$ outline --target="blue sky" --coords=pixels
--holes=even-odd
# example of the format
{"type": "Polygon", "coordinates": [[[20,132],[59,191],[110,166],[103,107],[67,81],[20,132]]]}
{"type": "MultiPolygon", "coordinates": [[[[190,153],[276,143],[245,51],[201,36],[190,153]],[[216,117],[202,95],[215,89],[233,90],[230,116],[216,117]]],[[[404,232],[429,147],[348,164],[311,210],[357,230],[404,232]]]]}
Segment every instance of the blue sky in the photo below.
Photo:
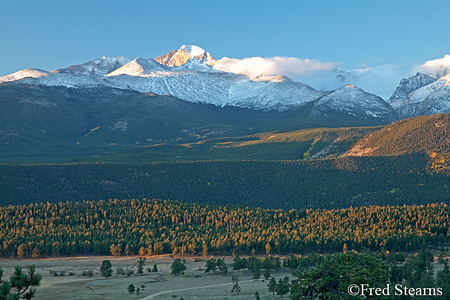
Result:
{"type": "Polygon", "coordinates": [[[320,1],[248,1],[244,0],[212,1],[68,1],[2,0],[0,15],[1,40],[0,53],[0,77],[29,67],[51,70],[85,62],[103,56],[119,56],[153,58],[186,44],[198,45],[211,53],[214,58],[230,57],[234,58],[283,56],[331,62],[344,69],[371,67],[385,64],[406,65],[418,65],[428,60],[441,58],[450,51],[450,40],[447,33],[450,7],[450,1],[362,1],[320,1]]]}

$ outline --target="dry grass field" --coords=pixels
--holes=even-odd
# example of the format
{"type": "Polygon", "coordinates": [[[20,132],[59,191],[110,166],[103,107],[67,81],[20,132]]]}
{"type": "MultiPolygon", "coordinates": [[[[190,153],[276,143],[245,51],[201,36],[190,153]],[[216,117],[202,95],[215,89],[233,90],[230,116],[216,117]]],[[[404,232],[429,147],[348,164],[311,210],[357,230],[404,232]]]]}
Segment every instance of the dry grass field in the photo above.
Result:
{"type": "MultiPolygon", "coordinates": [[[[17,265],[24,267],[34,264],[38,273],[44,276],[40,286],[37,290],[35,300],[82,300],[87,299],[92,300],[109,299],[113,300],[140,299],[169,299],[174,300],[182,298],[186,300],[233,299],[238,300],[255,299],[254,294],[257,290],[262,299],[277,299],[281,297],[269,293],[267,287],[268,280],[253,281],[252,274],[234,271],[226,276],[219,274],[204,274],[206,258],[196,262],[194,258],[189,257],[185,258],[187,269],[184,275],[177,276],[171,275],[170,266],[173,260],[169,255],[147,258],[143,276],[137,275],[137,257],[101,257],[97,256],[87,257],[55,258],[32,260],[26,260],[6,259],[0,260],[0,267],[5,270],[4,278],[8,278],[12,273],[17,265]],[[99,271],[101,264],[104,259],[110,260],[114,273],[112,277],[107,279],[101,276],[99,271]],[[242,291],[239,295],[231,294],[233,275],[238,275],[242,291]],[[129,277],[116,274],[115,270],[119,267],[134,270],[134,274],[129,277]],[[127,288],[130,284],[140,287],[145,286],[139,295],[128,293],[127,288]],[[147,268],[156,263],[159,269],[159,273],[148,273],[147,268]],[[82,272],[91,269],[94,273],[93,277],[81,276],[82,272]],[[53,276],[54,271],[59,274],[64,271],[64,276],[53,276]]],[[[280,271],[271,274],[276,277],[283,277],[291,274],[280,271]]],[[[227,263],[232,263],[232,257],[225,257],[227,263]]]]}

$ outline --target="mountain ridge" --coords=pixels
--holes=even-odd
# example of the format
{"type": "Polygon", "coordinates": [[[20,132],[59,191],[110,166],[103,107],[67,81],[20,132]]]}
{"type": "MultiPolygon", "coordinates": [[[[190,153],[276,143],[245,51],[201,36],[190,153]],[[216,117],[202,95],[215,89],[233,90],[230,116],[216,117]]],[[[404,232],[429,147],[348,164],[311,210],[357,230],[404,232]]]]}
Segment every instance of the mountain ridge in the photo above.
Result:
{"type": "Polygon", "coordinates": [[[296,109],[312,102],[316,106],[311,115],[327,116],[339,112],[362,119],[373,118],[384,124],[403,118],[413,117],[419,115],[450,112],[450,88],[446,76],[436,79],[422,73],[402,80],[388,101],[385,101],[376,95],[354,89],[342,100],[342,91],[345,87],[330,91],[319,91],[304,83],[293,81],[283,75],[269,76],[264,74],[254,77],[225,71],[221,66],[227,63],[227,59],[215,60],[210,53],[197,46],[191,45],[183,45],[178,49],[152,59],[137,58],[133,60],[121,56],[100,58],[85,63],[51,71],[26,69],[0,78],[0,83],[9,82],[26,85],[61,86],[72,88],[81,88],[98,86],[164,95],[169,94],[186,101],[197,103],[211,104],[222,107],[232,106],[266,111],[270,110],[281,111],[296,109]],[[323,99],[328,99],[327,103],[323,99]]]}
{"type": "Polygon", "coordinates": [[[439,171],[450,172],[450,139],[449,135],[450,129],[450,114],[436,114],[429,116],[420,116],[410,119],[401,120],[386,126],[385,127],[366,136],[359,141],[349,150],[341,156],[393,156],[410,155],[420,153],[427,155],[430,160],[430,168],[435,171],[439,171]]]}

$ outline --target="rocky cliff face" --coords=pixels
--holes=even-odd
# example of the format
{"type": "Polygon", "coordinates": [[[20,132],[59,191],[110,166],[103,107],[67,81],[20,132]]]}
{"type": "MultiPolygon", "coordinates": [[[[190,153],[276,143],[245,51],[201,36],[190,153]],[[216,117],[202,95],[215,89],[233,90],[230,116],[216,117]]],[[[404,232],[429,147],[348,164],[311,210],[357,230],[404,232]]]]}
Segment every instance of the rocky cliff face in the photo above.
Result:
{"type": "Polygon", "coordinates": [[[436,81],[436,79],[432,77],[425,74],[419,72],[414,76],[407,78],[402,79],[399,85],[394,92],[388,101],[394,108],[398,108],[407,97],[411,93],[419,89],[436,81]]]}
{"type": "Polygon", "coordinates": [[[156,57],[155,60],[161,64],[172,67],[177,66],[182,66],[190,60],[194,59],[201,60],[205,60],[207,63],[212,64],[216,61],[210,54],[210,53],[197,46],[191,45],[183,45],[177,50],[172,51],[167,54],[156,57]]]}
{"type": "MultiPolygon", "coordinates": [[[[414,80],[411,80],[412,77],[401,81],[407,84],[403,85],[406,87],[409,85],[412,91],[407,94],[405,98],[399,97],[394,100],[395,94],[391,97],[392,101],[390,101],[391,106],[396,110],[401,118],[407,118],[422,115],[428,115],[438,113],[446,113],[450,112],[450,86],[448,85],[450,81],[450,75],[445,76],[426,84],[425,83],[431,80],[429,78],[423,77],[428,75],[421,74],[420,77],[427,79],[414,84],[414,80]]],[[[401,84],[397,90],[403,90],[402,85],[401,84]]],[[[404,94],[408,91],[405,87],[405,91],[404,94]]]]}
{"type": "Polygon", "coordinates": [[[163,65],[168,65],[169,62],[172,58],[177,52],[179,50],[174,50],[164,55],[161,55],[155,58],[156,59],[154,60],[163,65]]]}

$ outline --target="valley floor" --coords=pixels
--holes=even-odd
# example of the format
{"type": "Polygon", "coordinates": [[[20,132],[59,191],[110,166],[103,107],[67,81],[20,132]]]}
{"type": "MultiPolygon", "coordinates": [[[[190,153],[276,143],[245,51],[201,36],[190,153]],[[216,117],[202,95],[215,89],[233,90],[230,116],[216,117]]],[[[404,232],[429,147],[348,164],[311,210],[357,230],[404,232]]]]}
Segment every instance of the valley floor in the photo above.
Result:
{"type": "MultiPolygon", "coordinates": [[[[36,265],[36,271],[43,276],[41,286],[37,288],[35,300],[49,300],[64,299],[69,300],[132,299],[148,300],[153,299],[196,299],[243,299],[253,299],[255,291],[259,292],[261,299],[279,299],[279,296],[269,293],[267,287],[268,281],[262,279],[257,281],[253,280],[251,272],[247,271],[231,271],[231,274],[224,276],[220,274],[204,274],[206,258],[201,261],[197,261],[192,257],[185,258],[187,269],[184,276],[177,276],[171,275],[170,266],[174,259],[167,255],[147,258],[143,276],[136,275],[137,256],[121,257],[100,256],[19,260],[15,259],[0,259],[0,268],[4,269],[4,279],[12,275],[15,266],[25,267],[32,264],[36,265]],[[108,279],[102,278],[99,272],[101,264],[104,259],[111,260],[114,275],[108,279]],[[241,291],[240,295],[231,294],[232,284],[232,277],[235,275],[239,276],[241,291]],[[134,270],[135,275],[128,276],[115,274],[115,270],[119,267],[134,270]],[[137,287],[144,285],[144,290],[138,295],[128,293],[127,288],[131,284],[137,287]],[[159,273],[147,273],[147,267],[153,267],[153,264],[157,264],[159,273]],[[95,274],[91,277],[81,276],[82,272],[92,270],[95,274]],[[60,275],[63,270],[65,276],[55,276],[49,273],[56,272],[60,275]]],[[[270,274],[276,278],[288,275],[293,278],[289,272],[280,271],[270,274]]],[[[227,264],[232,264],[233,257],[224,257],[227,264]]]]}

